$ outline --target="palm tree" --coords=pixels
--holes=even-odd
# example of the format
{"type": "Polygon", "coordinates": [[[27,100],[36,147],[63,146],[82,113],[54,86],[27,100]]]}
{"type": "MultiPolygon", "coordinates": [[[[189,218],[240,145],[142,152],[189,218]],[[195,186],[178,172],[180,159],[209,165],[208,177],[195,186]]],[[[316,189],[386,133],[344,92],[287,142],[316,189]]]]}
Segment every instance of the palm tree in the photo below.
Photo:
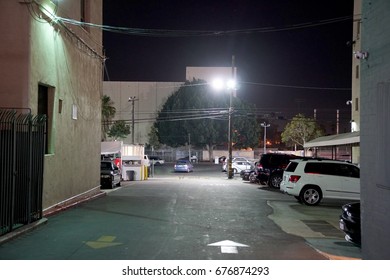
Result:
{"type": "Polygon", "coordinates": [[[116,109],[113,105],[114,103],[110,98],[109,96],[105,95],[103,96],[102,97],[102,141],[106,141],[106,136],[109,130],[110,124],[110,122],[114,117],[116,113],[116,109]]]}

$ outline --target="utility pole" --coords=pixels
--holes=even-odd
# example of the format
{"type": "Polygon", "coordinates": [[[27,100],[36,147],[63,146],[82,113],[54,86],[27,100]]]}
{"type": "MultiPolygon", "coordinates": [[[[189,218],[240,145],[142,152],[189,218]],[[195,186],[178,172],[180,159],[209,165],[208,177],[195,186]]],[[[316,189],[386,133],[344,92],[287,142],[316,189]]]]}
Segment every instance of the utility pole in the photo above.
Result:
{"type": "Polygon", "coordinates": [[[236,86],[235,85],[236,81],[235,72],[235,57],[233,54],[232,59],[232,80],[233,84],[230,93],[230,98],[229,113],[228,118],[229,116],[228,123],[228,170],[227,168],[228,174],[228,179],[232,179],[233,178],[232,159],[232,114],[233,112],[232,99],[235,94],[235,90],[236,86]]]}
{"type": "Polygon", "coordinates": [[[264,127],[264,147],[263,154],[266,154],[266,131],[267,127],[270,127],[270,124],[268,124],[265,122],[264,122],[260,124],[262,125],[260,126],[264,127]]]}
{"type": "Polygon", "coordinates": [[[188,133],[188,152],[189,160],[191,163],[191,146],[190,133],[188,133]]]}
{"type": "Polygon", "coordinates": [[[134,144],[135,140],[135,120],[134,113],[135,101],[136,101],[140,100],[138,99],[134,96],[130,97],[129,96],[128,102],[132,102],[132,132],[131,130],[132,136],[132,144],[134,144]]]}

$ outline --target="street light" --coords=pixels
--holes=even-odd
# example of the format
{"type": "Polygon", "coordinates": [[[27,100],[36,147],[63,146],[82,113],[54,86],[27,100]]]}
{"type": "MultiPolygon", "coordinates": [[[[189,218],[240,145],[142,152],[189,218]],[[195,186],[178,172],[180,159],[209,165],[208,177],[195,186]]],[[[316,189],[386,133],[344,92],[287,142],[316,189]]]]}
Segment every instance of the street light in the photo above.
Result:
{"type": "Polygon", "coordinates": [[[232,115],[234,110],[233,109],[233,96],[235,96],[235,92],[237,87],[236,85],[235,58],[233,54],[232,58],[232,62],[231,79],[225,85],[223,81],[224,80],[217,79],[212,82],[212,86],[215,90],[219,90],[226,89],[230,90],[230,95],[228,115],[228,162],[227,167],[228,179],[233,179],[232,158],[232,115]]]}
{"type": "Polygon", "coordinates": [[[264,122],[260,124],[262,125],[260,126],[264,127],[264,149],[263,153],[266,154],[266,131],[267,127],[270,127],[270,124],[268,124],[265,122],[264,122]]]}
{"type": "Polygon", "coordinates": [[[236,88],[235,65],[235,57],[233,54],[232,59],[232,78],[230,82],[228,83],[228,87],[231,91],[230,92],[229,116],[228,135],[228,179],[232,179],[233,178],[232,159],[232,115],[233,111],[232,100],[233,96],[235,95],[234,92],[236,88]]]}

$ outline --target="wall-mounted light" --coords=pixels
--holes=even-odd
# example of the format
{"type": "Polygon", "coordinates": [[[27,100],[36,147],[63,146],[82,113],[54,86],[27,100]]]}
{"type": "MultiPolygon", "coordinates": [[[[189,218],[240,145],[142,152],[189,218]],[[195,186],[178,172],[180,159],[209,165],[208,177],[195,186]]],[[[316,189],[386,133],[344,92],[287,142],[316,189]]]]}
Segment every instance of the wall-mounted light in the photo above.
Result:
{"type": "Polygon", "coordinates": [[[49,20],[54,20],[56,16],[58,1],[54,0],[36,0],[36,3],[39,5],[40,9],[45,16],[49,18],[45,20],[51,19],[49,20]]]}
{"type": "Polygon", "coordinates": [[[368,57],[368,52],[364,51],[356,51],[354,52],[353,53],[355,58],[359,60],[362,59],[367,59],[368,57]]]}

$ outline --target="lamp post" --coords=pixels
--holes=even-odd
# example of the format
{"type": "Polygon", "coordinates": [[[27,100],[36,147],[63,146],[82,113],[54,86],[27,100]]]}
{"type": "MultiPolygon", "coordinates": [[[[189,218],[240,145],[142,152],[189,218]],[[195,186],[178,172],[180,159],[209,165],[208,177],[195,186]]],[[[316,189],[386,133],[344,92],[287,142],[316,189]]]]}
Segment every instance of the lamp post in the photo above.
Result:
{"type": "Polygon", "coordinates": [[[235,96],[236,86],[236,79],[235,58],[233,54],[232,59],[232,64],[231,79],[226,85],[223,80],[217,79],[212,82],[212,86],[215,90],[219,91],[225,89],[226,89],[225,85],[230,92],[228,115],[228,134],[227,136],[228,146],[227,169],[228,179],[232,179],[233,177],[232,160],[232,141],[233,113],[233,96],[235,96]]]}
{"type": "Polygon", "coordinates": [[[135,140],[135,124],[134,113],[134,109],[135,101],[139,101],[138,100],[135,96],[131,96],[133,97],[129,97],[128,102],[132,102],[132,132],[131,130],[132,136],[132,144],[134,144],[135,140]]]}
{"type": "Polygon", "coordinates": [[[265,122],[264,122],[260,124],[262,125],[260,126],[264,127],[264,148],[263,153],[266,154],[266,131],[267,127],[270,127],[270,124],[268,124],[265,122]]]}
{"type": "Polygon", "coordinates": [[[235,69],[234,63],[235,65],[235,58],[233,54],[232,59],[232,80],[230,85],[229,86],[231,90],[230,93],[228,120],[228,179],[232,179],[233,178],[232,159],[232,115],[233,111],[232,100],[234,94],[235,88],[235,69]]]}

